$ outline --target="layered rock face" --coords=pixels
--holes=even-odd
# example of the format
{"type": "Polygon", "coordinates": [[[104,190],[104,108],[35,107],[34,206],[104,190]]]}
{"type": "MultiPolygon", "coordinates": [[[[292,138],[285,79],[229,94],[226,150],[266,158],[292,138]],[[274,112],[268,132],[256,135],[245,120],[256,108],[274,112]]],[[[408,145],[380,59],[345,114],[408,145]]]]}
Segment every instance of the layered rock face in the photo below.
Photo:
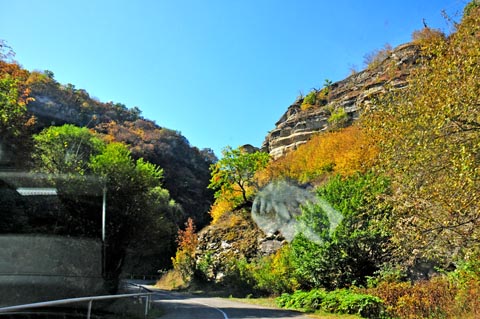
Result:
{"type": "Polygon", "coordinates": [[[315,134],[329,129],[330,125],[329,120],[332,110],[342,107],[348,116],[347,124],[358,119],[361,108],[369,103],[374,96],[385,92],[387,85],[396,88],[401,88],[407,85],[406,79],[411,69],[417,65],[420,55],[420,49],[417,45],[411,43],[400,46],[391,51],[386,58],[372,66],[360,72],[356,73],[341,81],[331,84],[328,88],[329,92],[324,104],[302,109],[303,98],[297,99],[287,110],[277,123],[275,128],[268,134],[261,148],[275,159],[305,143],[315,134]]]}

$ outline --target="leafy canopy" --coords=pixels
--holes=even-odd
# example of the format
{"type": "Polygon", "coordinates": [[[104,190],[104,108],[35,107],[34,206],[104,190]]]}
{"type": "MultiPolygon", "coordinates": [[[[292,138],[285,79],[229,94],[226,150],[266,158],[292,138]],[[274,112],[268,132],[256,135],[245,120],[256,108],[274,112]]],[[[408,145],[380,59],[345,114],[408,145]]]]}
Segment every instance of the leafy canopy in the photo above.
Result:
{"type": "Polygon", "coordinates": [[[68,125],[58,127],[50,127],[34,136],[35,146],[33,156],[37,171],[53,174],[67,174],[70,178],[65,181],[57,180],[56,187],[62,195],[61,200],[72,220],[69,224],[79,229],[80,233],[94,229],[100,229],[98,224],[100,208],[96,206],[99,198],[87,198],[86,195],[92,194],[94,190],[87,191],[84,183],[75,183],[71,181],[87,180],[87,176],[99,177],[96,187],[97,197],[101,195],[101,188],[107,187],[107,214],[106,239],[108,244],[107,273],[114,277],[120,273],[128,248],[137,249],[130,258],[137,259],[143,258],[146,262],[151,262],[153,268],[161,257],[167,262],[165,251],[173,249],[173,240],[176,217],[180,212],[178,207],[170,198],[168,191],[161,187],[163,172],[161,168],[142,159],[134,160],[126,145],[116,142],[107,144],[89,129],[68,125]],[[155,255],[156,262],[148,259],[155,255]],[[149,256],[142,257],[143,252],[149,256]]]}
{"type": "Polygon", "coordinates": [[[211,179],[208,187],[216,190],[215,197],[218,198],[225,195],[230,196],[240,193],[243,202],[248,202],[248,197],[247,192],[249,188],[257,186],[254,180],[254,176],[257,171],[266,167],[269,160],[269,154],[260,151],[250,152],[241,148],[233,149],[227,146],[222,152],[223,158],[216,163],[211,165],[211,179]]]}
{"type": "Polygon", "coordinates": [[[317,190],[317,197],[327,201],[344,216],[341,222],[331,235],[328,234],[325,224],[327,214],[324,210],[323,206],[318,204],[305,207],[300,218],[304,219],[314,226],[313,230],[324,239],[324,243],[320,244],[314,243],[303,236],[297,236],[291,244],[295,272],[299,282],[306,287],[341,288],[355,283],[361,284],[366,282],[366,276],[371,276],[385,262],[391,258],[389,246],[389,233],[386,222],[390,214],[390,207],[384,204],[381,198],[389,189],[389,182],[385,178],[377,176],[371,173],[357,174],[344,179],[337,175],[326,184],[317,190]]]}
{"type": "Polygon", "coordinates": [[[68,173],[72,173],[85,174],[88,170],[89,161],[91,156],[101,153],[105,147],[105,143],[88,129],[74,126],[74,125],[67,124],[59,127],[53,126],[45,129],[41,132],[33,136],[35,145],[34,152],[32,156],[36,164],[38,170],[51,174],[68,173]]]}
{"type": "MultiPolygon", "coordinates": [[[[15,139],[20,138],[24,140],[29,128],[35,123],[35,119],[27,114],[27,104],[34,100],[30,95],[31,93],[27,83],[29,76],[29,72],[22,69],[17,63],[8,63],[3,60],[2,53],[2,40],[0,40],[0,139],[6,143],[11,145],[16,143],[15,139]]],[[[24,143],[27,141],[21,141],[24,143]]]]}

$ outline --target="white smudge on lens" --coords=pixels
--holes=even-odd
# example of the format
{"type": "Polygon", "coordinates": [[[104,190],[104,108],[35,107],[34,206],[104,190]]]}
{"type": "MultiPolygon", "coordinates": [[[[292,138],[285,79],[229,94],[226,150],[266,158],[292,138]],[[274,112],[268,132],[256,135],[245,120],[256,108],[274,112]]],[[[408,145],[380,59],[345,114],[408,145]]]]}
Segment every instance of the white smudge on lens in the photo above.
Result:
{"type": "Polygon", "coordinates": [[[285,181],[277,181],[269,184],[258,193],[253,203],[252,212],[252,217],[258,227],[262,229],[265,234],[269,235],[277,233],[281,233],[288,242],[292,241],[297,234],[301,233],[309,239],[320,244],[322,240],[316,232],[306,223],[301,219],[297,219],[302,213],[302,206],[317,205],[326,213],[328,220],[329,233],[331,234],[339,224],[343,218],[342,214],[334,209],[327,201],[320,199],[307,189],[292,184],[285,181]]]}

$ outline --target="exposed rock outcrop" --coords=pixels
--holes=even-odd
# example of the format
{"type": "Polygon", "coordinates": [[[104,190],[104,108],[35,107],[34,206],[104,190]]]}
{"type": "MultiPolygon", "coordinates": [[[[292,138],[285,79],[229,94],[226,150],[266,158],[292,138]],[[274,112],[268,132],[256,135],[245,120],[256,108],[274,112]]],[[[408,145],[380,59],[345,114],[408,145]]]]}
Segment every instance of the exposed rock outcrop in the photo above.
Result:
{"type": "Polygon", "coordinates": [[[397,88],[401,88],[407,84],[406,79],[412,68],[417,64],[420,53],[420,49],[416,44],[409,43],[397,47],[382,61],[360,72],[353,74],[344,80],[330,84],[328,96],[324,104],[302,110],[303,98],[297,99],[287,110],[277,123],[275,128],[268,134],[262,146],[262,150],[269,153],[273,158],[277,158],[285,154],[289,151],[308,141],[315,134],[326,130],[330,127],[328,119],[331,115],[331,110],[339,107],[343,108],[348,116],[350,123],[358,118],[361,108],[368,103],[375,96],[384,92],[387,85],[397,88]]]}
{"type": "Polygon", "coordinates": [[[260,241],[263,236],[262,232],[249,217],[249,209],[243,209],[223,215],[217,223],[207,226],[198,233],[199,238],[196,254],[196,263],[199,270],[197,275],[204,277],[205,280],[219,283],[223,281],[225,276],[228,276],[229,268],[232,267],[232,262],[244,259],[249,261],[258,256],[259,251],[260,241]]]}

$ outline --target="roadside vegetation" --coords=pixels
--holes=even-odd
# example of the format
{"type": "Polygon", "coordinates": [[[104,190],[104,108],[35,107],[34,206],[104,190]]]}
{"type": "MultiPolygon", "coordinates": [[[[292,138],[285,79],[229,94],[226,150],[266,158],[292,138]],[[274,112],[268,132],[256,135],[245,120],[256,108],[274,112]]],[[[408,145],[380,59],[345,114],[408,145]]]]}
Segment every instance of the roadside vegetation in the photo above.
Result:
{"type": "MultiPolygon", "coordinates": [[[[352,124],[341,106],[326,108],[330,128],[281,158],[272,161],[266,153],[249,147],[225,148],[222,159],[217,160],[211,151],[195,149],[177,132],[161,128],[141,117],[138,108],[127,109],[123,104],[100,103],[72,85],[61,85],[54,80],[52,71],[28,72],[12,60],[12,52],[5,42],[0,42],[0,142],[7,159],[13,154],[23,154],[2,164],[12,168],[47,174],[62,174],[72,179],[52,180],[62,195],[60,210],[81,207],[71,218],[55,225],[60,233],[78,234],[100,229],[98,220],[88,214],[100,210],[99,204],[85,204],[93,189],[101,196],[102,186],[114,191],[106,195],[112,217],[107,226],[111,263],[107,267],[112,277],[118,277],[128,251],[137,265],[150,263],[145,269],[172,268],[158,283],[158,287],[176,289],[210,287],[249,297],[266,296],[275,297],[278,306],[310,312],[327,312],[373,318],[480,318],[480,8],[477,0],[466,5],[463,19],[449,36],[428,27],[413,34],[412,41],[421,48],[421,57],[408,76],[408,86],[399,89],[385,81],[385,93],[377,96],[361,110],[360,119],[352,124]],[[317,202],[302,206],[296,220],[309,226],[312,237],[301,233],[268,255],[252,254],[258,237],[250,214],[255,196],[263,188],[276,181],[286,181],[313,191],[317,202]],[[73,123],[52,126],[49,118],[36,117],[27,111],[35,92],[40,98],[47,93],[57,98],[58,111],[64,112],[70,106],[76,115],[73,123]],[[218,245],[198,257],[200,238],[197,231],[210,222],[218,245]],[[91,175],[100,176],[102,184],[81,187],[70,182],[91,175]],[[223,246],[231,247],[230,253],[223,255],[220,263],[212,257],[223,246]],[[337,227],[331,228],[331,213],[322,202],[340,215],[337,227]]],[[[327,80],[321,90],[313,90],[304,97],[301,112],[328,105],[331,82],[327,80]]],[[[374,68],[389,56],[391,48],[386,47],[367,57],[368,68],[374,68]]],[[[0,210],[0,231],[26,226],[0,210]]],[[[11,212],[18,203],[6,202],[11,212]]]]}
{"type": "MultiPolygon", "coordinates": [[[[418,66],[409,74],[407,87],[399,89],[385,85],[386,92],[372,100],[363,110],[359,121],[344,128],[341,108],[332,109],[330,123],[334,129],[319,134],[295,150],[276,160],[270,160],[267,165],[254,168],[255,174],[250,174],[248,198],[252,198],[260,188],[274,181],[285,180],[313,187],[319,201],[326,201],[343,216],[341,222],[332,232],[328,227],[328,213],[322,205],[305,205],[299,218],[309,224],[320,241],[299,234],[271,255],[248,258],[231,257],[227,274],[232,288],[240,282],[245,296],[275,296],[279,306],[311,312],[319,311],[355,315],[368,318],[475,318],[480,316],[480,157],[480,94],[480,10],[474,0],[466,8],[464,17],[450,36],[428,27],[412,34],[412,41],[422,49],[418,66]]],[[[230,189],[237,189],[237,195],[225,191],[229,187],[216,187],[216,200],[210,211],[215,222],[225,215],[236,214],[242,202],[241,187],[224,178],[223,183],[230,183],[230,189]]],[[[328,104],[328,84],[322,90],[314,90],[303,98],[302,110],[308,112],[311,107],[321,107],[328,104]]],[[[369,57],[369,68],[373,68],[390,54],[390,46],[369,57]]],[[[193,265],[193,272],[202,272],[203,266],[193,265]]],[[[217,175],[224,169],[218,165],[213,172],[217,175]]],[[[238,159],[240,152],[232,155],[238,159]]]]}

